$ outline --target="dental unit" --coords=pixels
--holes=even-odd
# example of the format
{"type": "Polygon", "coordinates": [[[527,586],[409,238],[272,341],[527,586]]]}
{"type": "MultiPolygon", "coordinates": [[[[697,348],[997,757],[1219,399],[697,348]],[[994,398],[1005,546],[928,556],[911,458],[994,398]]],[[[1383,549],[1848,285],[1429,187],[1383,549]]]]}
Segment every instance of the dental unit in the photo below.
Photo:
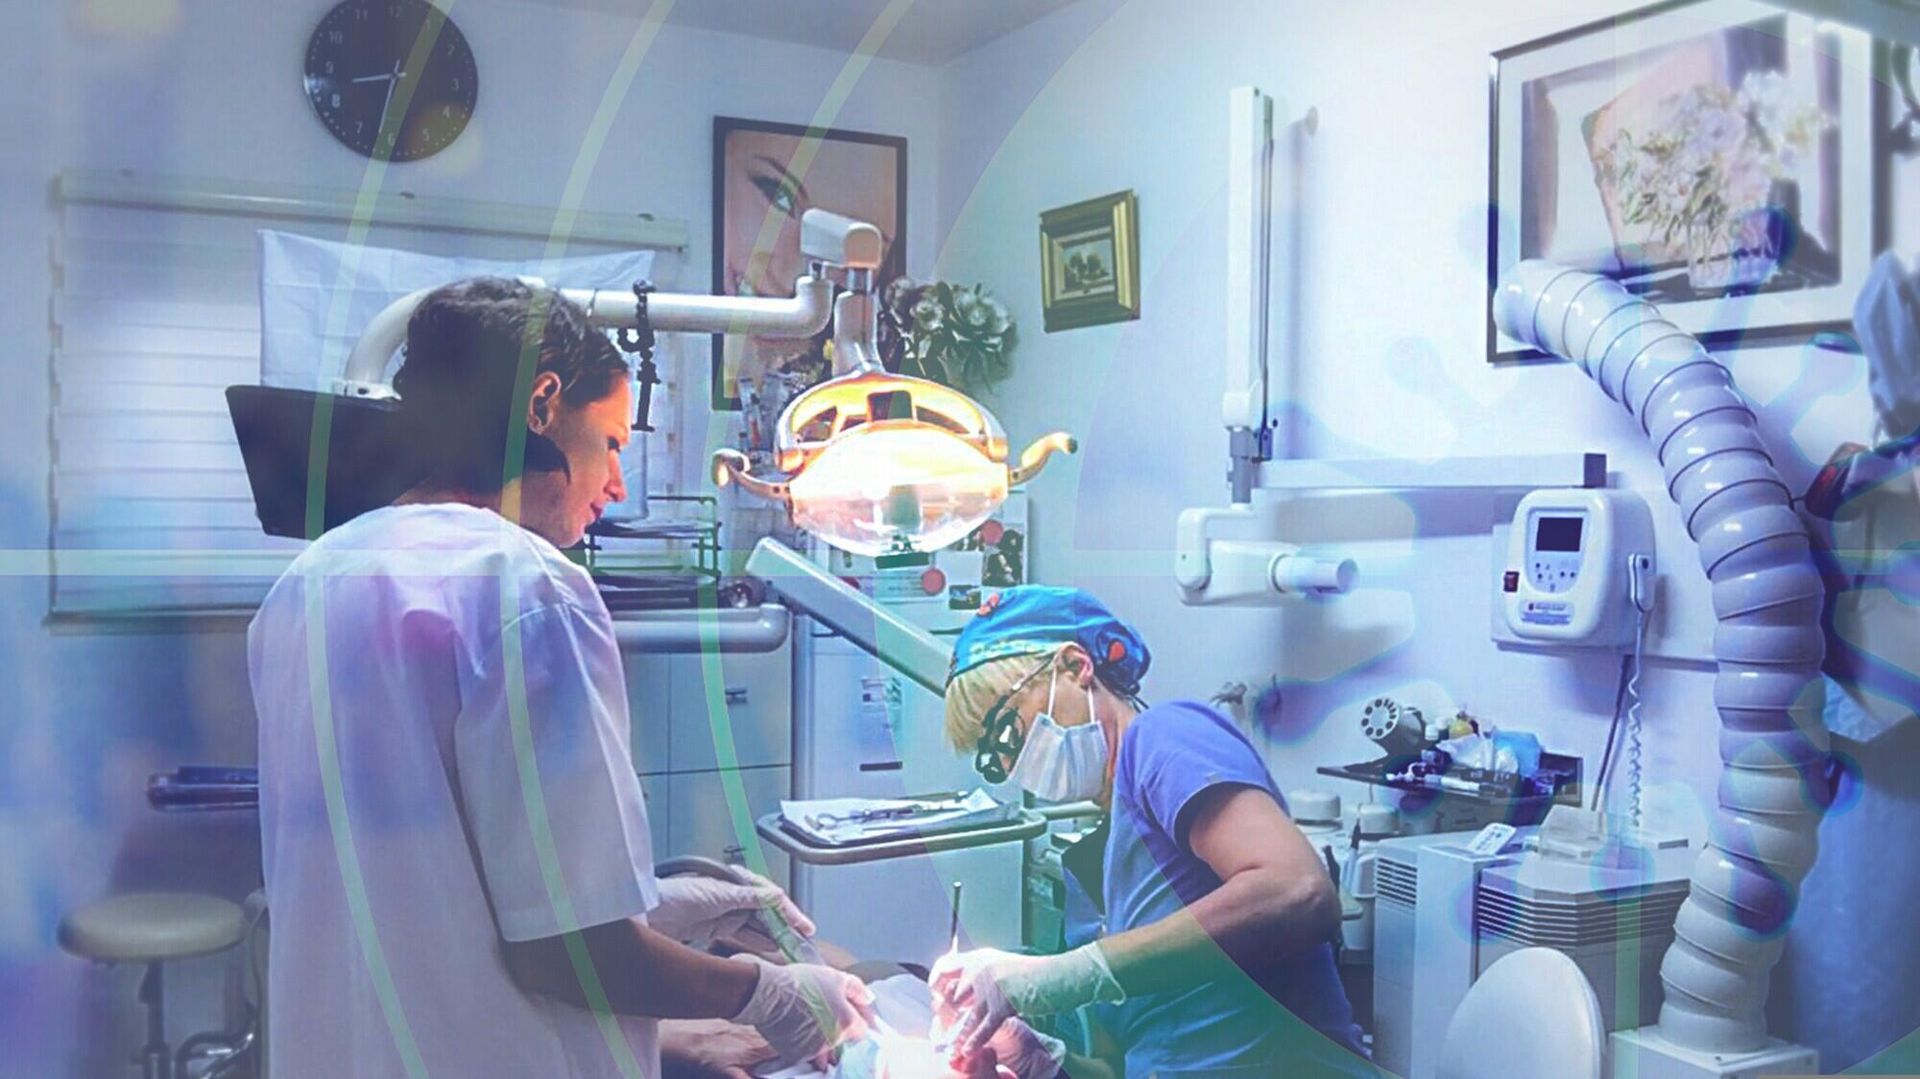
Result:
{"type": "MultiPolygon", "coordinates": [[[[965,537],[1005,501],[1009,489],[1035,477],[1053,454],[1074,452],[1074,439],[1059,431],[1039,438],[1010,465],[1007,438],[993,414],[961,392],[935,382],[885,372],[875,342],[882,238],[874,226],[815,208],[802,219],[802,251],[811,266],[789,299],[659,293],[642,284],[625,291],[560,289],[562,295],[585,308],[594,326],[621,331],[621,347],[640,355],[638,430],[649,430],[653,341],[657,332],[712,333],[806,339],[833,325],[834,377],[799,396],[784,410],[776,435],[776,479],[754,475],[744,455],[723,449],[712,458],[714,480],[780,504],[797,526],[846,551],[912,559],[965,537]]],[[[394,301],[370,321],[329,394],[258,386],[231,386],[228,398],[262,524],[272,534],[309,537],[391,499],[410,485],[404,437],[394,426],[398,399],[385,374],[425,289],[394,301]]]]}

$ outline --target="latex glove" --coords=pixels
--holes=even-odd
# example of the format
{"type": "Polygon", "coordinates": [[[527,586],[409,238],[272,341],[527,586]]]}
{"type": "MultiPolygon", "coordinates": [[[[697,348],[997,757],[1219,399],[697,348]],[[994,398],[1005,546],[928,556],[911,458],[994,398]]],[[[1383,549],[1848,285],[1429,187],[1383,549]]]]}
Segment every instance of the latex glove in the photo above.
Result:
{"type": "Polygon", "coordinates": [[[1033,1016],[1057,1013],[1096,1003],[1119,1003],[1126,998],[1096,942],[1059,955],[1041,957],[1017,955],[993,949],[983,949],[942,957],[934,966],[930,980],[936,1003],[936,1017],[951,1016],[935,1040],[945,1042],[958,1057],[977,1053],[1007,1020],[1022,1015],[1033,1016]]]}
{"type": "Polygon", "coordinates": [[[1064,1042],[1038,1032],[1017,1017],[1002,1023],[983,1049],[967,1058],[954,1058],[953,1069],[968,1075],[982,1072],[992,1074],[994,1069],[983,1066],[989,1062],[1011,1074],[1016,1079],[1056,1079],[1065,1063],[1067,1050],[1064,1042]]]}
{"type": "Polygon", "coordinates": [[[664,1020],[659,1026],[663,1079],[752,1079],[755,1069],[775,1061],[775,1053],[765,1040],[751,1028],[719,1020],[664,1020]]]}
{"type": "Polygon", "coordinates": [[[695,876],[671,877],[658,881],[661,904],[648,913],[649,926],[678,941],[701,945],[714,939],[739,933],[759,916],[784,919],[794,931],[809,938],[815,933],[815,925],[776,884],[749,871],[739,870],[753,879],[751,885],[695,876]]]}
{"type": "Polygon", "coordinates": [[[754,1027],[773,1049],[783,1065],[815,1060],[844,1042],[867,1036],[872,1016],[873,994],[859,979],[830,968],[807,964],[775,965],[756,958],[736,958],[757,966],[760,977],[745,1006],[731,1021],[754,1027]]]}

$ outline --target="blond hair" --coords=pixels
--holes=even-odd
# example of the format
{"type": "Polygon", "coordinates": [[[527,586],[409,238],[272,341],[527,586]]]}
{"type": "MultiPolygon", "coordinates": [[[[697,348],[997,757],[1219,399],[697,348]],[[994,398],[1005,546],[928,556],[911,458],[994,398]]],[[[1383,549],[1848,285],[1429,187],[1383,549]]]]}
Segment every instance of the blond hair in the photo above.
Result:
{"type": "Polygon", "coordinates": [[[1023,681],[1033,676],[1050,657],[1050,653],[1031,653],[992,659],[957,675],[945,690],[945,733],[950,746],[958,753],[972,753],[984,731],[987,711],[1004,696],[1012,692],[1023,681]]]}

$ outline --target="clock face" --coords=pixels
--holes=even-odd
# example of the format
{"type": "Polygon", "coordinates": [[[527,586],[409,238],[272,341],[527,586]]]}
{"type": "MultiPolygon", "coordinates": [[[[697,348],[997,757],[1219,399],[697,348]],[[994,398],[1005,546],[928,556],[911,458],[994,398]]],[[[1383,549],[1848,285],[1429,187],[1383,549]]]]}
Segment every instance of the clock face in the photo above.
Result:
{"type": "Polygon", "coordinates": [[[451,144],[471,119],[477,98],[477,66],[470,46],[455,24],[426,0],[343,0],[324,17],[311,37],[306,57],[305,84],[307,96],[318,117],[341,142],[370,158],[409,162],[429,156],[451,144]]]}

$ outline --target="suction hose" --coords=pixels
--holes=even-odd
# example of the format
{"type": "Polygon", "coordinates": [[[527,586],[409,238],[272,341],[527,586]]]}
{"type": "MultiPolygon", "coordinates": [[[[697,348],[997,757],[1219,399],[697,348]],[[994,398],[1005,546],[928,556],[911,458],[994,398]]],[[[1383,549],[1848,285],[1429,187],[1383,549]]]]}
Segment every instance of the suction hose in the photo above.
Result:
{"type": "Polygon", "coordinates": [[[1763,1013],[1771,970],[1783,950],[1801,882],[1816,857],[1818,824],[1831,797],[1826,775],[1828,736],[1821,724],[1822,584],[1812,560],[1807,534],[1756,430],[1755,416],[1732,382],[1730,373],[1692,337],[1608,278],[1529,260],[1506,275],[1495,301],[1495,320],[1508,335],[1576,363],[1633,416],[1656,449],[1670,495],[1679,507],[1712,587],[1718,672],[1713,695],[1721,720],[1719,804],[1660,972],[1666,992],[1659,1023],[1663,1037],[1681,1047],[1716,1053],[1752,1052],[1768,1044],[1763,1013]]]}

